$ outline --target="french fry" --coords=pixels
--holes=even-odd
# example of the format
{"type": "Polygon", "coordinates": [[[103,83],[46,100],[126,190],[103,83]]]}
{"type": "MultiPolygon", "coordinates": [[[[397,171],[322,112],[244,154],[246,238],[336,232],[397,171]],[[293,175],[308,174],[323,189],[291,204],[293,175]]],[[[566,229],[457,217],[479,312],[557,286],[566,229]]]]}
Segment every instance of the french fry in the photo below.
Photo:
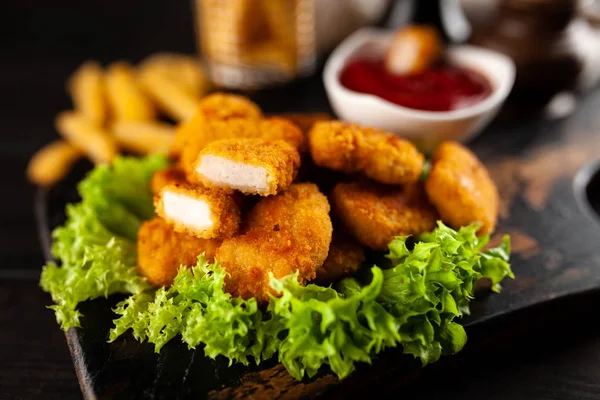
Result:
{"type": "Polygon", "coordinates": [[[55,122],[55,126],[60,135],[74,146],[78,148],[86,154],[94,163],[98,164],[111,163],[117,154],[118,150],[117,145],[113,138],[103,129],[81,114],[73,111],[65,111],[58,114],[55,122]]]}
{"type": "Polygon", "coordinates": [[[164,112],[176,121],[187,121],[193,117],[199,105],[199,98],[191,95],[185,90],[183,90],[175,83],[160,73],[155,71],[146,69],[141,71],[139,75],[139,81],[144,89],[164,112]]]}
{"type": "Polygon", "coordinates": [[[104,72],[100,64],[95,61],[85,61],[71,76],[67,82],[67,91],[71,97],[75,108],[89,119],[100,126],[105,123],[107,116],[107,108],[104,76],[104,72]]]}
{"type": "Polygon", "coordinates": [[[148,154],[161,152],[166,154],[173,142],[175,137],[175,128],[171,125],[159,122],[131,122],[123,121],[112,124],[112,130],[115,139],[122,148],[134,153],[143,154],[148,154]]]}
{"type": "Polygon", "coordinates": [[[156,116],[155,110],[150,100],[145,96],[136,79],[133,69],[128,63],[122,62],[115,62],[109,66],[106,79],[106,84],[109,103],[112,113],[113,119],[117,121],[146,121],[153,120],[156,116]]]}
{"type": "Polygon", "coordinates": [[[199,60],[191,56],[175,53],[163,52],[154,54],[149,56],[140,63],[138,67],[140,71],[161,74],[192,96],[200,98],[210,91],[211,86],[210,82],[206,76],[199,60]]]}
{"type": "Polygon", "coordinates": [[[63,140],[58,140],[43,147],[34,154],[28,164],[26,171],[27,178],[33,183],[42,186],[51,186],[65,177],[70,170],[73,164],[83,156],[83,153],[76,147],[63,140]]]}

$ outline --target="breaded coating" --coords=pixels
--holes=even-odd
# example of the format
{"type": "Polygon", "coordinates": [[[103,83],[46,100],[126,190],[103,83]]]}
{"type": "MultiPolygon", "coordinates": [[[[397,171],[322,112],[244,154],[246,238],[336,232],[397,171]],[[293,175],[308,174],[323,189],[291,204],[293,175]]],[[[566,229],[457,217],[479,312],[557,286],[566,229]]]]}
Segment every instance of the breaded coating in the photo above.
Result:
{"type": "Polygon", "coordinates": [[[293,184],[288,190],[277,195],[264,198],[248,213],[244,234],[230,239],[224,240],[215,257],[229,274],[226,283],[226,288],[232,295],[247,299],[253,297],[263,303],[268,301],[269,293],[273,293],[269,283],[269,272],[277,279],[298,271],[298,281],[303,284],[315,278],[317,269],[321,266],[327,257],[332,237],[332,224],[329,215],[330,207],[327,199],[313,183],[293,184]]]}
{"type": "Polygon", "coordinates": [[[263,196],[274,195],[290,186],[297,174],[300,163],[300,156],[297,150],[288,143],[282,140],[271,141],[258,138],[256,139],[225,139],[212,142],[201,151],[189,179],[194,182],[198,181],[209,187],[237,190],[245,194],[257,194],[263,196]]]}
{"type": "Polygon", "coordinates": [[[315,283],[322,286],[326,286],[334,282],[351,275],[360,268],[365,259],[365,255],[363,247],[353,237],[342,230],[336,228],[333,233],[332,240],[327,258],[321,267],[317,269],[315,283]]]}
{"type": "Polygon", "coordinates": [[[310,151],[314,162],[320,166],[348,173],[361,173],[374,180],[388,184],[404,184],[414,182],[418,180],[423,168],[424,157],[412,143],[393,134],[371,128],[363,127],[357,124],[337,121],[323,121],[315,123],[308,136],[310,151]]]}
{"type": "Polygon", "coordinates": [[[203,253],[208,260],[212,260],[221,241],[210,239],[201,239],[182,233],[175,232],[171,226],[160,217],[156,217],[143,223],[138,232],[137,245],[138,263],[137,268],[139,273],[147,278],[148,282],[155,286],[169,286],[177,274],[179,267],[183,265],[190,267],[197,263],[197,257],[203,253]]]}
{"type": "Polygon", "coordinates": [[[257,120],[262,118],[262,112],[258,106],[246,98],[238,95],[219,93],[214,93],[204,97],[201,101],[194,116],[189,120],[178,126],[176,133],[175,140],[169,152],[171,158],[179,158],[183,149],[198,135],[202,135],[206,128],[204,122],[205,118],[222,120],[235,119],[252,119],[257,120]]]}
{"type": "Polygon", "coordinates": [[[474,222],[482,223],[479,233],[484,234],[493,232],[497,221],[499,201],[498,190],[487,170],[474,153],[458,142],[448,141],[440,144],[435,150],[432,157],[432,167],[425,183],[426,192],[431,202],[437,209],[443,222],[457,229],[474,222]]]}
{"type": "Polygon", "coordinates": [[[358,181],[350,183],[338,183],[331,193],[332,206],[337,216],[352,235],[362,244],[378,251],[384,251],[395,236],[416,235],[435,229],[437,218],[437,214],[434,208],[428,202],[420,182],[403,186],[388,186],[369,181],[358,181]]]}
{"type": "Polygon", "coordinates": [[[150,183],[150,189],[153,194],[158,194],[161,189],[171,183],[178,184],[184,184],[186,180],[185,174],[177,165],[173,165],[161,170],[155,171],[152,176],[150,183]]]}
{"type": "Polygon", "coordinates": [[[201,185],[192,185],[185,183],[170,183],[162,188],[155,197],[155,207],[157,214],[173,226],[175,231],[189,234],[199,238],[208,239],[221,239],[230,237],[237,234],[241,218],[240,202],[234,193],[227,193],[222,190],[209,189],[201,185]]]}
{"type": "Polygon", "coordinates": [[[261,120],[237,119],[221,120],[204,118],[202,126],[196,133],[186,144],[181,153],[180,164],[189,174],[193,168],[193,165],[197,159],[200,151],[213,141],[221,139],[242,138],[262,138],[266,140],[284,140],[299,149],[304,147],[305,139],[300,129],[288,121],[276,118],[261,120]]]}

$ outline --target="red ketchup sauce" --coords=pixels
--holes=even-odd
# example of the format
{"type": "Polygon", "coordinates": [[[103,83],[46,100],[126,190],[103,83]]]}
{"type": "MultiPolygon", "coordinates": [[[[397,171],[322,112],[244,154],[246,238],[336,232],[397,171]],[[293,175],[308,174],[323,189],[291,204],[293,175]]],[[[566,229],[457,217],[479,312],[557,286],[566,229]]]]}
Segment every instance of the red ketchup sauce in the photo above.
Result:
{"type": "Polygon", "coordinates": [[[491,94],[492,89],[488,80],[481,74],[472,70],[446,63],[440,64],[417,74],[407,75],[397,75],[389,73],[385,68],[382,60],[375,60],[357,59],[347,64],[342,71],[340,78],[341,84],[350,90],[362,93],[375,95],[398,105],[414,109],[429,111],[451,111],[471,106],[481,101],[491,94]]]}

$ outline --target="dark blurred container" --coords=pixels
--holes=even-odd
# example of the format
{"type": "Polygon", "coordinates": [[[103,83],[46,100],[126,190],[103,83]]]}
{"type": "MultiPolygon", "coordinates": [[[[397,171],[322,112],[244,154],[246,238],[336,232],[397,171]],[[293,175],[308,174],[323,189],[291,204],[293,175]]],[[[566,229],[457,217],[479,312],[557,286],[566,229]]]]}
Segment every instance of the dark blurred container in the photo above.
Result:
{"type": "Polygon", "coordinates": [[[575,32],[571,27],[578,20],[576,0],[500,0],[498,6],[485,25],[474,28],[471,43],[499,51],[513,58],[516,64],[517,70],[515,85],[507,101],[513,106],[526,108],[530,110],[542,110],[557,93],[572,92],[577,91],[579,75],[583,69],[583,60],[577,49],[577,39],[573,36],[575,32]]]}

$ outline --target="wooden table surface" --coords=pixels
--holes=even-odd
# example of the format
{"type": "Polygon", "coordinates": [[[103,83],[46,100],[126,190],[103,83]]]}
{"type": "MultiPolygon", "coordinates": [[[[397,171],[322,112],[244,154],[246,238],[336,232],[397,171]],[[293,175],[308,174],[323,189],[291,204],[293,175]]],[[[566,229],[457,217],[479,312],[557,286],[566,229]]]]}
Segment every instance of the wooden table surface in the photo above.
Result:
{"type": "MultiPolygon", "coordinates": [[[[51,125],[54,114],[71,106],[63,87],[65,78],[86,58],[96,58],[103,62],[126,58],[134,62],[154,51],[166,50],[192,52],[194,47],[189,2],[108,1],[87,3],[65,0],[55,3],[51,9],[41,1],[13,1],[1,15],[0,42],[3,50],[0,57],[0,170],[4,172],[3,189],[0,199],[0,398],[82,398],[62,332],[58,329],[51,311],[44,309],[51,299],[36,286],[43,259],[33,220],[32,203],[34,189],[25,181],[23,172],[29,156],[43,144],[57,137],[51,125]]],[[[484,330],[470,332],[469,343],[463,352],[447,361],[422,370],[399,390],[399,395],[423,398],[498,399],[600,399],[600,331],[593,329],[600,297],[596,293],[574,298],[491,325],[484,330]],[[505,340],[492,342],[487,339],[490,329],[506,331],[505,340]]],[[[407,377],[398,377],[399,384],[407,377]]]]}

